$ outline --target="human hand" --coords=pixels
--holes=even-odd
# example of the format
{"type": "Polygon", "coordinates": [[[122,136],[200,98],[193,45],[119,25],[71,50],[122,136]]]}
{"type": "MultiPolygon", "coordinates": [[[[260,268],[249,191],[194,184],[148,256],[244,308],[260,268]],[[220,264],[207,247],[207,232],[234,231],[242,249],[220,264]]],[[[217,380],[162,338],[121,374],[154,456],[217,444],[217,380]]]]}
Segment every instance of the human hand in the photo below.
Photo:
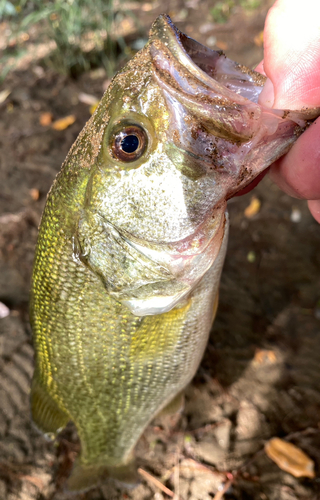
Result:
{"type": "MultiPolygon", "coordinates": [[[[264,35],[264,59],[256,69],[268,77],[267,82],[259,98],[259,102],[269,107],[281,109],[300,109],[304,107],[320,107],[320,0],[277,0],[269,11],[266,21],[264,35]]],[[[294,197],[307,199],[310,211],[316,220],[320,223],[320,117],[302,135],[287,154],[272,165],[269,174],[282,190],[294,197]]]]}

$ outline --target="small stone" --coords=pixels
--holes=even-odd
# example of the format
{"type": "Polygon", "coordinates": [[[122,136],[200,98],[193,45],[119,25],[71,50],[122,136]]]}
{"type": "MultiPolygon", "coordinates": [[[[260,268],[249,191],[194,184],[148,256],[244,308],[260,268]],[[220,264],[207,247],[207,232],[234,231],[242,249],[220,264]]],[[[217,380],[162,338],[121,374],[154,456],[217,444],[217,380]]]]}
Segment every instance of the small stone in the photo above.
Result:
{"type": "Polygon", "coordinates": [[[217,40],[215,36],[211,36],[207,38],[206,43],[209,47],[212,47],[216,45],[217,40]]]}
{"type": "Polygon", "coordinates": [[[4,318],[10,315],[10,310],[4,303],[0,302],[0,319],[4,318]]]}
{"type": "Polygon", "coordinates": [[[202,460],[210,464],[218,466],[224,461],[226,454],[225,450],[222,449],[214,436],[206,436],[203,441],[195,444],[194,449],[197,456],[202,460]]]}
{"type": "Polygon", "coordinates": [[[232,426],[232,424],[230,420],[227,419],[224,421],[215,428],[213,432],[216,438],[219,445],[222,449],[227,451],[229,449],[230,441],[230,434],[232,426]]]}
{"type": "Polygon", "coordinates": [[[290,216],[290,220],[295,223],[299,223],[301,220],[302,216],[301,212],[298,208],[294,207],[292,207],[291,215],[290,216]]]}

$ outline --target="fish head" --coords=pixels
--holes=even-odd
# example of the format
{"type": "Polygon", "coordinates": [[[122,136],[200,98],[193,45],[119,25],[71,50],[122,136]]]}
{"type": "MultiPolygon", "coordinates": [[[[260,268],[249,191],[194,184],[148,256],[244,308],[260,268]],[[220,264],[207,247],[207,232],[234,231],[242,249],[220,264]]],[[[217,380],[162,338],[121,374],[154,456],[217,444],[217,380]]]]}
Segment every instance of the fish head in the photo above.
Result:
{"type": "Polygon", "coordinates": [[[312,117],[312,111],[294,112],[267,109],[258,104],[258,98],[265,81],[263,76],[231,61],[221,52],[212,51],[180,32],[166,15],[161,15],[152,26],[148,43],[114,78],[96,112],[107,116],[99,153],[91,169],[77,232],[75,252],[81,260],[100,276],[109,294],[127,306],[136,315],[159,314],[170,310],[191,292],[217,258],[226,234],[226,204],[228,199],[248,184],[275,160],[287,151],[312,117]]]}

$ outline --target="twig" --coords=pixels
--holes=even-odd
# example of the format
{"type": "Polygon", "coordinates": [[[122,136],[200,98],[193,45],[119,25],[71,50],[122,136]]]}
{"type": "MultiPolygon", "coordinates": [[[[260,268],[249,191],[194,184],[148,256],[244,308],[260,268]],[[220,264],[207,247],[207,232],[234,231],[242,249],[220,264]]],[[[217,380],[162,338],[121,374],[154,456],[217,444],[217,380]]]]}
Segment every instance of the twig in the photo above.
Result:
{"type": "Polygon", "coordinates": [[[183,470],[183,469],[187,468],[188,470],[192,469],[199,470],[209,473],[213,475],[218,476],[225,478],[226,478],[226,472],[222,472],[214,470],[211,468],[191,458],[187,458],[188,464],[186,464],[182,462],[179,467],[183,470]]]}
{"type": "Polygon", "coordinates": [[[180,456],[179,453],[179,448],[176,454],[176,464],[173,471],[173,475],[174,491],[174,500],[179,500],[180,495],[180,491],[179,476],[180,476],[179,463],[180,456]]]}
{"type": "Polygon", "coordinates": [[[138,473],[144,477],[144,479],[145,479],[150,482],[156,486],[163,492],[167,495],[172,498],[175,496],[173,492],[162,484],[161,482],[149,473],[141,468],[139,468],[138,471],[138,473]]]}
{"type": "Polygon", "coordinates": [[[44,484],[42,480],[38,477],[34,476],[27,475],[19,477],[22,480],[27,481],[37,487],[40,492],[44,489],[44,484]]]}
{"type": "Polygon", "coordinates": [[[232,484],[233,480],[229,479],[225,484],[222,490],[217,492],[214,497],[213,500],[222,500],[224,495],[228,490],[232,484]]]}

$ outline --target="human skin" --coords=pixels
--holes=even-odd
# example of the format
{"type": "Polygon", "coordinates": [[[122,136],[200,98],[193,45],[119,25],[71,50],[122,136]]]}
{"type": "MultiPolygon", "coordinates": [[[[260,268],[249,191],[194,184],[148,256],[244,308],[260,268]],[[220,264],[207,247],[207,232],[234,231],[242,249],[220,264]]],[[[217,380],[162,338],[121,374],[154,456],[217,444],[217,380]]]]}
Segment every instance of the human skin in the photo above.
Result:
{"type": "MultiPolygon", "coordinates": [[[[255,69],[269,77],[258,101],[267,106],[280,109],[297,109],[320,106],[320,0],[277,0],[269,11],[266,20],[264,34],[264,59],[255,69]]],[[[294,197],[308,200],[309,208],[314,218],[320,223],[320,120],[319,117],[297,141],[289,152],[270,167],[270,175],[282,190],[294,197]]]]}

